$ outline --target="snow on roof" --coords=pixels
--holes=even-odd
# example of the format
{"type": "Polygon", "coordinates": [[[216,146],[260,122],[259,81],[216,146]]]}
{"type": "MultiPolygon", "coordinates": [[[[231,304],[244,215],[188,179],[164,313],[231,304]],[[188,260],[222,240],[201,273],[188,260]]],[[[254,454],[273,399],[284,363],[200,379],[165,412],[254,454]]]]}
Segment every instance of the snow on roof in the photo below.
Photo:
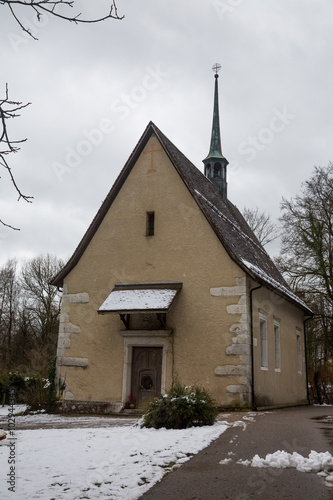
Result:
{"type": "Polygon", "coordinates": [[[280,283],[270,276],[267,275],[267,273],[257,266],[244,259],[241,259],[243,263],[248,269],[252,271],[260,278],[268,284],[274,287],[278,291],[280,291],[283,295],[287,295],[292,301],[296,302],[304,308],[310,311],[306,304],[296,295],[289,289],[280,283]]]}
{"type": "Polygon", "coordinates": [[[266,251],[262,246],[257,244],[253,239],[242,231],[240,227],[224,214],[213,204],[204,196],[197,190],[195,189],[196,194],[200,196],[209,205],[211,209],[215,211],[219,217],[224,219],[226,221],[231,225],[233,229],[237,230],[240,235],[245,239],[248,239],[259,251],[268,255],[266,251]]]}
{"type": "Polygon", "coordinates": [[[166,312],[171,307],[172,303],[178,292],[178,289],[146,289],[113,290],[97,311],[100,312],[108,312],[153,311],[162,311],[166,312]]]}

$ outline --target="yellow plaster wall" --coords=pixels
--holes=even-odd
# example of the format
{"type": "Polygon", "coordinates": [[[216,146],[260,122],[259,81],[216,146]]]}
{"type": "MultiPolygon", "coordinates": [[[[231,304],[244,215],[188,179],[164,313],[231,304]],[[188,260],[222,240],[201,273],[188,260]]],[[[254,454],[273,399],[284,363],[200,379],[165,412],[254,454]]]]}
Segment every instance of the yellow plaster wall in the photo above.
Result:
{"type": "Polygon", "coordinates": [[[124,328],[118,316],[112,314],[98,315],[97,310],[117,283],[130,283],[170,281],[183,282],[183,288],[168,316],[167,326],[174,329],[167,359],[167,387],[171,385],[173,376],[187,384],[205,384],[220,405],[231,399],[225,395],[227,384],[238,383],[231,377],[216,377],[213,372],[216,366],[239,363],[240,356],[226,356],[225,350],[232,342],[233,334],[229,331],[232,324],[240,320],[240,315],[226,315],[226,305],[235,303],[235,298],[210,296],[210,287],[235,286],[235,279],[245,277],[240,268],[230,259],[181,179],[164,152],[155,153],[153,166],[151,162],[150,148],[161,149],[156,137],[152,136],[132,170],[109,211],[77,265],[65,279],[69,294],[88,292],[90,299],[88,304],[71,303],[66,306],[70,322],[80,327],[81,333],[70,335],[70,349],[65,349],[64,356],[88,358],[88,368],[61,367],[61,372],[76,400],[121,401],[124,353],[123,339],[117,330],[124,328]],[[155,235],[150,237],[145,236],[147,211],[155,211],[155,235]]]}
{"type": "Polygon", "coordinates": [[[305,362],[303,312],[288,301],[274,293],[263,288],[253,292],[253,314],[254,334],[257,344],[254,348],[254,354],[255,392],[258,405],[266,406],[270,404],[279,405],[306,402],[306,395],[305,362]],[[259,314],[259,310],[267,312],[268,362],[268,370],[262,370],[260,366],[259,314]],[[274,317],[280,320],[281,366],[281,372],[275,370],[274,347],[274,317]],[[297,351],[296,330],[297,326],[301,330],[302,353],[302,368],[301,373],[298,372],[297,363],[297,351]]]}

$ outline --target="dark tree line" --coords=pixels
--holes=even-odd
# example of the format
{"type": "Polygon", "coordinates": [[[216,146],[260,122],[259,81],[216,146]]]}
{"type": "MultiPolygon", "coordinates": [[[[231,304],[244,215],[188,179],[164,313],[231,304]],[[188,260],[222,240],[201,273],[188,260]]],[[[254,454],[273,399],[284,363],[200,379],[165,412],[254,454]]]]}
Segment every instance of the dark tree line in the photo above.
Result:
{"type": "Polygon", "coordinates": [[[49,364],[56,355],[60,308],[60,295],[57,289],[49,284],[51,279],[60,269],[63,265],[62,261],[54,256],[48,255],[36,257],[25,262],[19,271],[16,259],[10,259],[0,270],[0,371],[17,370],[23,373],[33,373],[43,376],[47,374],[49,364]]]}

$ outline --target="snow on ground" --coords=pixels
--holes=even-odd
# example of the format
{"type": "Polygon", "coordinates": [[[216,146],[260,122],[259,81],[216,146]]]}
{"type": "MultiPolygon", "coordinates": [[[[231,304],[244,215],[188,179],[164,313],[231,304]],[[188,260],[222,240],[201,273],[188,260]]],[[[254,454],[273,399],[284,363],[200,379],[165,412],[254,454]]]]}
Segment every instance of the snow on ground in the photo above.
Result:
{"type": "MultiPolygon", "coordinates": [[[[30,413],[26,415],[17,415],[17,414],[25,411],[26,406],[22,405],[15,405],[20,408],[15,408],[15,427],[20,430],[26,429],[67,428],[73,423],[73,418],[69,416],[63,415],[48,414],[39,412],[34,413],[30,413]]],[[[111,425],[126,426],[133,425],[137,420],[137,418],[125,418],[105,416],[104,417],[88,416],[76,416],[74,427],[81,427],[92,428],[96,427],[101,428],[110,427],[111,425]]],[[[6,409],[0,408],[0,431],[8,422],[8,410],[6,409]]]]}
{"type": "MultiPolygon", "coordinates": [[[[326,486],[333,487],[333,456],[328,452],[321,452],[311,451],[308,457],[304,457],[296,452],[290,453],[278,450],[275,453],[267,454],[265,458],[260,458],[259,455],[255,455],[251,460],[240,460],[236,463],[243,465],[249,465],[260,468],[268,467],[279,468],[288,468],[290,467],[295,468],[299,471],[304,472],[315,472],[324,477],[326,486]]],[[[221,460],[220,464],[226,463],[221,460]]]]}
{"type": "MultiPolygon", "coordinates": [[[[120,426],[116,425],[106,428],[74,428],[77,417],[73,418],[73,428],[59,429],[45,429],[19,430],[19,417],[15,417],[16,428],[11,437],[8,432],[7,439],[0,441],[0,496],[2,500],[13,499],[17,500],[36,499],[50,500],[107,499],[137,499],[167,472],[187,461],[194,454],[204,448],[228,428],[229,424],[225,422],[218,422],[213,426],[208,426],[183,430],[149,429],[142,429],[138,426],[120,426]],[[7,483],[11,478],[13,482],[16,494],[9,490],[11,483],[7,483]],[[13,466],[8,462],[14,458],[13,466]],[[12,478],[8,475],[12,472],[12,478]]],[[[50,415],[38,415],[38,418],[47,420],[50,415]]],[[[2,409],[2,417],[8,414],[8,409],[2,409]]],[[[99,417],[90,417],[97,422],[99,417]]]]}
{"type": "MultiPolygon", "coordinates": [[[[16,415],[23,412],[27,409],[27,405],[19,404],[13,406],[13,412],[16,415]]],[[[8,407],[8,405],[3,405],[5,406],[0,406],[0,417],[7,416],[9,411],[9,408],[11,409],[12,407],[8,407]]]]}

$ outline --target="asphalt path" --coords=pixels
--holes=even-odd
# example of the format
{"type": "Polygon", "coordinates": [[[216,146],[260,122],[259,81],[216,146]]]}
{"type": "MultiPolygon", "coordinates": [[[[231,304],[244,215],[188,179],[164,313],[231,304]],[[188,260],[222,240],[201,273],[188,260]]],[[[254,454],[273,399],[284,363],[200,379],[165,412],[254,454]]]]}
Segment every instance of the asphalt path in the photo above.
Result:
{"type": "Polygon", "coordinates": [[[271,500],[300,499],[305,500],[333,499],[333,489],[326,486],[323,478],[312,472],[308,473],[300,472],[295,469],[256,468],[235,463],[239,460],[250,460],[257,454],[263,459],[267,454],[282,450],[290,453],[297,452],[306,457],[313,450],[317,452],[330,452],[333,456],[333,407],[306,406],[276,410],[269,412],[254,412],[243,416],[240,425],[231,427],[209,446],[200,452],[179,468],[168,475],[142,496],[140,500],[196,500],[221,499],[244,500],[267,499],[271,500]],[[232,460],[224,464],[219,462],[231,458],[232,460]]]}

